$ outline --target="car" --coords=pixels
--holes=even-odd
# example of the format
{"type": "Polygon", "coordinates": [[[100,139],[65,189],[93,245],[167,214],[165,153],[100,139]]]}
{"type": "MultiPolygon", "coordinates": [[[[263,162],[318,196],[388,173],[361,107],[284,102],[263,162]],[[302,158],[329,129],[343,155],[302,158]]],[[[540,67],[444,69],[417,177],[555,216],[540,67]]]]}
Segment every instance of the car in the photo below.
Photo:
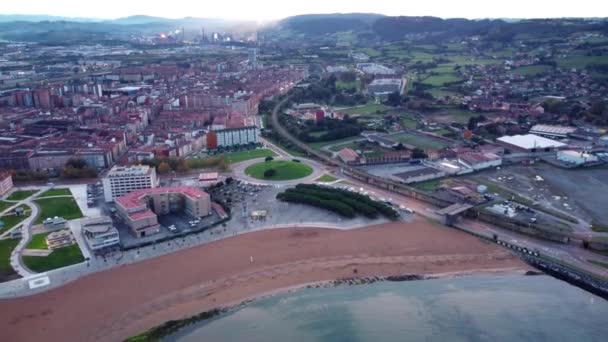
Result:
{"type": "Polygon", "coordinates": [[[532,223],[536,223],[537,222],[537,218],[536,217],[532,217],[531,219],[530,217],[530,222],[532,223]]]}

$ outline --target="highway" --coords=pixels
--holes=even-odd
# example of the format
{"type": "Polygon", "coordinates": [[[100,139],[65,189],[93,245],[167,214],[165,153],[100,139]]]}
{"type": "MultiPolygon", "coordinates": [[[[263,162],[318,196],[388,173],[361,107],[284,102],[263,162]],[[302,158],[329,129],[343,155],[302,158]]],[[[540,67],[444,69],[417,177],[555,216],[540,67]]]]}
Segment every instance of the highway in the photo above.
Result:
{"type": "MultiPolygon", "coordinates": [[[[536,250],[555,259],[591,273],[608,278],[608,268],[593,264],[587,261],[592,260],[608,264],[608,256],[606,256],[588,251],[575,244],[562,244],[533,238],[519,233],[496,227],[486,223],[461,217],[456,226],[461,229],[470,232],[483,235],[491,238],[495,233],[501,241],[507,241],[530,250],[536,250]]],[[[349,183],[358,190],[362,189],[377,197],[391,198],[393,203],[411,208],[418,214],[439,222],[443,222],[443,218],[436,214],[438,207],[434,207],[424,202],[375,187],[370,184],[348,177],[338,172],[337,177],[347,178],[349,183]]],[[[274,129],[282,136],[304,151],[331,166],[350,168],[350,166],[315,150],[295,137],[280,124],[279,119],[280,109],[287,100],[286,98],[275,106],[272,113],[271,120],[274,129]]],[[[268,145],[279,154],[283,156],[288,153],[283,151],[274,144],[268,143],[268,145]]]]}

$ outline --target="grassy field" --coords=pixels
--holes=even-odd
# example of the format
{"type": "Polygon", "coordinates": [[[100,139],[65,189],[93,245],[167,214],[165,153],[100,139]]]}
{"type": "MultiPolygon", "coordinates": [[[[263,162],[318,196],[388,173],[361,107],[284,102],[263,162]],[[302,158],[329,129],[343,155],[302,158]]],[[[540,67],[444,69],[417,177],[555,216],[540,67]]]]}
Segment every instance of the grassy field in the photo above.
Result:
{"type": "Polygon", "coordinates": [[[59,188],[55,189],[51,189],[46,191],[38,196],[38,198],[44,197],[59,196],[71,196],[72,194],[69,188],[59,188]]]}
{"type": "Polygon", "coordinates": [[[440,87],[446,84],[446,83],[457,82],[462,80],[457,74],[451,73],[443,73],[445,74],[434,75],[427,77],[422,83],[438,87],[440,87]]]}
{"type": "Polygon", "coordinates": [[[358,88],[358,81],[346,82],[339,80],[337,80],[336,83],[336,88],[341,89],[345,89],[345,90],[349,89],[353,89],[357,90],[358,88]]]}
{"type": "Polygon", "coordinates": [[[604,64],[604,65],[608,64],[608,58],[601,56],[576,56],[562,59],[558,59],[557,62],[558,66],[562,68],[578,68],[576,69],[584,68],[590,65],[595,64],[604,64]]]}
{"type": "Polygon", "coordinates": [[[353,142],[348,142],[346,143],[333,145],[333,146],[328,149],[332,151],[334,152],[338,152],[344,148],[350,148],[354,150],[361,149],[360,145],[358,142],[352,141],[353,142]]]}
{"type": "Polygon", "coordinates": [[[38,191],[36,190],[23,190],[19,191],[16,191],[11,194],[7,199],[7,200],[14,201],[18,201],[23,200],[29,197],[38,191]]]}
{"type": "Polygon", "coordinates": [[[256,150],[241,151],[237,152],[233,152],[225,154],[228,159],[229,163],[237,163],[243,161],[249,160],[251,159],[262,158],[270,156],[274,157],[276,155],[272,150],[268,149],[254,149],[256,150]]]}
{"type": "Polygon", "coordinates": [[[511,71],[515,74],[523,76],[532,76],[540,74],[551,71],[553,69],[551,66],[545,65],[531,65],[529,66],[525,66],[517,68],[511,71]]]}
{"type": "Polygon", "coordinates": [[[73,197],[62,197],[58,198],[39,199],[35,200],[40,208],[40,214],[36,221],[36,225],[42,223],[46,218],[58,216],[63,218],[67,220],[75,219],[83,217],[82,213],[73,197]]]}
{"type": "Polygon", "coordinates": [[[591,229],[596,232],[608,232],[608,226],[600,224],[596,222],[593,222],[591,226],[591,229]]]}
{"type": "Polygon", "coordinates": [[[608,263],[606,263],[598,261],[592,260],[588,260],[588,262],[589,262],[596,265],[601,267],[608,268],[608,263]]]}
{"type": "Polygon", "coordinates": [[[10,264],[10,256],[14,248],[15,248],[19,241],[18,239],[5,239],[0,241],[0,282],[8,280],[13,278],[16,276],[16,272],[15,272],[10,264]]]}
{"type": "Polygon", "coordinates": [[[251,165],[245,169],[245,173],[250,176],[258,179],[273,180],[277,181],[297,179],[305,177],[312,174],[313,169],[304,163],[291,161],[279,161],[276,160],[268,162],[262,162],[251,165]],[[269,169],[273,169],[277,172],[273,177],[267,178],[264,177],[264,172],[269,169]]]}
{"type": "Polygon", "coordinates": [[[17,216],[12,213],[0,217],[0,221],[4,222],[4,226],[0,229],[0,233],[1,233],[10,229],[14,227],[30,216],[31,212],[30,208],[29,207],[25,205],[21,205],[21,206],[24,210],[25,214],[21,216],[17,216]]]}
{"type": "Polygon", "coordinates": [[[84,258],[77,244],[54,250],[51,254],[45,257],[29,256],[23,256],[23,261],[27,268],[36,272],[43,272],[67,266],[79,263],[84,261],[84,258]]]}
{"type": "Polygon", "coordinates": [[[383,112],[392,108],[392,107],[381,104],[369,104],[359,107],[355,107],[346,109],[340,111],[351,115],[363,115],[376,114],[377,110],[383,112]]]}
{"type": "Polygon", "coordinates": [[[322,176],[315,181],[320,182],[332,182],[337,180],[338,179],[332,176],[327,174],[322,176]]]}
{"type": "Polygon", "coordinates": [[[456,92],[451,91],[441,88],[434,88],[427,91],[430,93],[436,98],[442,98],[446,96],[459,96],[460,94],[456,92]]]}
{"type": "Polygon", "coordinates": [[[442,181],[441,179],[433,179],[435,180],[431,180],[412,184],[413,187],[423,190],[428,191],[434,191],[441,185],[442,181]]]}
{"type": "Polygon", "coordinates": [[[423,149],[440,149],[448,145],[447,143],[428,137],[420,135],[417,135],[409,133],[398,133],[400,134],[391,135],[390,138],[407,145],[411,145],[423,149]]]}
{"type": "Polygon", "coordinates": [[[308,145],[317,150],[321,150],[324,146],[337,144],[348,143],[353,142],[353,140],[361,139],[361,137],[359,136],[351,136],[353,137],[349,137],[341,139],[335,140],[310,143],[308,145]]]}
{"type": "Polygon", "coordinates": [[[0,213],[7,209],[13,205],[15,204],[13,203],[6,202],[4,201],[0,201],[0,213]]]}
{"type": "Polygon", "coordinates": [[[33,235],[30,241],[26,247],[28,249],[39,249],[43,250],[48,249],[48,247],[46,242],[46,238],[50,233],[51,232],[47,233],[42,233],[33,235]]]}

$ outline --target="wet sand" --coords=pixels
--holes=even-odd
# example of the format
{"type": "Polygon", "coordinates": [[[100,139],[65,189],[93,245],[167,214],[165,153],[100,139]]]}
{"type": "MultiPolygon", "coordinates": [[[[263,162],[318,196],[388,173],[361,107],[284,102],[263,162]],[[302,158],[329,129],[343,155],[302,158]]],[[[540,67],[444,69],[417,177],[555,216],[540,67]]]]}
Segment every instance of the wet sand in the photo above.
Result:
{"type": "Polygon", "coordinates": [[[524,263],[504,250],[458,231],[433,224],[423,218],[411,223],[391,223],[348,231],[312,228],[293,228],[262,231],[238,236],[181,251],[176,253],[94,274],[45,293],[24,298],[0,301],[0,329],[3,341],[117,341],[139,333],[168,320],[184,318],[213,308],[236,304],[244,300],[300,285],[343,278],[399,275],[408,274],[443,274],[512,271],[530,269],[524,263]]]}

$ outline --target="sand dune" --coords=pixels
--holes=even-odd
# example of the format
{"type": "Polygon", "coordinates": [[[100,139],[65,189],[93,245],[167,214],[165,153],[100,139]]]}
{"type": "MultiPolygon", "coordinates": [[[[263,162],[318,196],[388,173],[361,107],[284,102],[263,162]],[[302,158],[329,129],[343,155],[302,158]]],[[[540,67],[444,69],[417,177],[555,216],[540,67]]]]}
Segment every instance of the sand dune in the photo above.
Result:
{"type": "Polygon", "coordinates": [[[274,291],[308,283],[357,276],[361,277],[412,274],[428,274],[528,269],[525,264],[505,251],[460,232],[434,225],[422,219],[409,224],[394,223],[375,226],[349,231],[309,228],[280,229],[256,232],[222,240],[161,257],[91,275],[57,289],[31,297],[0,301],[0,330],[4,341],[116,341],[138,333],[168,320],[181,318],[216,307],[228,305],[274,291]]]}

